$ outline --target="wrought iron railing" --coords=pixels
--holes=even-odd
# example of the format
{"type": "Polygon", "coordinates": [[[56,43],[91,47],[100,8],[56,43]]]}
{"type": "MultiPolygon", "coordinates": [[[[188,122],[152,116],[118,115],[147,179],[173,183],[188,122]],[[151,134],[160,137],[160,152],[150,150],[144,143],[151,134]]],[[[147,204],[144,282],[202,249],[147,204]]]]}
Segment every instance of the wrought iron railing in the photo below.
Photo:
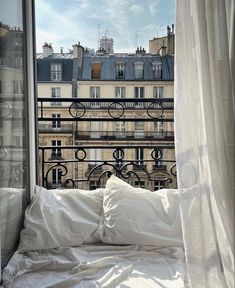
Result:
{"type": "Polygon", "coordinates": [[[38,98],[39,110],[38,120],[39,124],[39,133],[52,132],[50,139],[53,139],[53,134],[58,139],[60,131],[52,128],[51,121],[60,123],[60,127],[72,127],[72,134],[59,146],[51,146],[51,140],[45,141],[45,133],[43,145],[39,145],[39,183],[48,188],[54,188],[59,186],[84,188],[97,187],[103,186],[107,178],[113,174],[125,179],[134,185],[146,183],[146,187],[153,190],[159,181],[166,187],[176,187],[176,172],[174,150],[174,134],[172,130],[150,131],[151,124],[161,122],[173,128],[173,111],[174,103],[172,98],[150,99],[117,99],[109,98],[92,100],[87,98],[38,98]],[[146,123],[146,129],[142,131],[127,129],[118,131],[112,128],[114,123],[122,121],[128,126],[137,122],[146,123]],[[61,102],[59,118],[52,118],[50,107],[52,101],[61,102]],[[51,157],[57,147],[60,152],[60,157],[51,157]],[[91,125],[96,125],[101,122],[99,130],[92,129],[91,125]]]}

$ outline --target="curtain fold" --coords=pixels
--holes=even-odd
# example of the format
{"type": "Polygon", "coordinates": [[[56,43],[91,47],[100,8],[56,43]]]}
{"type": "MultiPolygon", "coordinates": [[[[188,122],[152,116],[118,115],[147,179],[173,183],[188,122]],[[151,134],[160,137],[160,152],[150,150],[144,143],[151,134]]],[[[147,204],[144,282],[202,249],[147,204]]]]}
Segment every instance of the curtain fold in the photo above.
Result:
{"type": "Polygon", "coordinates": [[[234,1],[208,0],[177,0],[176,34],[175,71],[175,134],[176,156],[178,176],[178,184],[181,195],[181,201],[180,205],[189,281],[192,288],[201,287],[205,288],[228,287],[234,287],[234,140],[234,1]]]}

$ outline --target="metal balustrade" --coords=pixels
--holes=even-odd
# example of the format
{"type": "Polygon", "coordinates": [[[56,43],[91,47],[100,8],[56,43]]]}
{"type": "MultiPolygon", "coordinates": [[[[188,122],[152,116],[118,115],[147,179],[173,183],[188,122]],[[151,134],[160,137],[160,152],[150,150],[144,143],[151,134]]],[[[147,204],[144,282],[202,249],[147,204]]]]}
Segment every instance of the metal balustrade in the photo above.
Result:
{"type": "Polygon", "coordinates": [[[38,120],[39,136],[44,134],[44,145],[39,146],[39,183],[48,188],[63,187],[94,188],[94,182],[98,186],[103,186],[107,178],[113,173],[134,185],[148,182],[148,189],[154,188],[159,180],[166,187],[176,187],[176,171],[174,151],[174,134],[173,130],[153,129],[158,122],[173,127],[173,114],[174,102],[172,98],[163,98],[159,99],[149,98],[139,99],[127,98],[121,99],[115,98],[101,99],[77,98],[50,98],[40,97],[38,101],[38,120]],[[70,145],[65,141],[67,145],[51,146],[51,139],[61,137],[62,132],[69,132],[70,145]],[[148,128],[139,130],[134,127],[137,120],[148,128]],[[125,128],[115,129],[116,122],[125,122],[125,128]],[[54,101],[62,103],[59,108],[49,106],[54,101]],[[57,148],[60,152],[59,158],[52,154],[57,148]],[[52,118],[52,113],[60,113],[60,118],[52,118]],[[97,129],[91,127],[98,123],[101,127],[97,129]],[[45,146],[46,133],[50,135],[45,146]],[[60,124],[53,127],[52,122],[60,124]]]}

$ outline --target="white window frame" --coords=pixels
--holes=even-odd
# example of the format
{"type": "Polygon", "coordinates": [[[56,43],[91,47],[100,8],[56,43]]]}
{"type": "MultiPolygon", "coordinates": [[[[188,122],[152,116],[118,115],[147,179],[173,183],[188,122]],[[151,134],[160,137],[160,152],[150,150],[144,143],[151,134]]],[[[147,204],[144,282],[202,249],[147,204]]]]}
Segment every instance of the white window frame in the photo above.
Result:
{"type": "Polygon", "coordinates": [[[155,98],[160,99],[164,97],[164,87],[162,86],[155,86],[157,87],[153,87],[153,98],[155,98]]]}
{"type": "Polygon", "coordinates": [[[116,63],[115,66],[116,75],[116,79],[125,79],[125,64],[123,63],[116,63]]]}
{"type": "Polygon", "coordinates": [[[119,86],[116,86],[115,89],[115,98],[125,98],[126,90],[126,88],[122,86],[123,87],[119,86]]]}
{"type": "Polygon", "coordinates": [[[154,191],[161,190],[159,189],[164,189],[165,188],[164,184],[164,180],[156,180],[158,181],[154,181],[154,191]]]}
{"type": "Polygon", "coordinates": [[[52,116],[52,120],[53,118],[52,123],[52,128],[55,129],[60,129],[61,127],[61,122],[60,121],[56,121],[53,119],[57,119],[60,118],[61,114],[59,114],[55,113],[55,115],[53,112],[52,116]]]}
{"type": "Polygon", "coordinates": [[[144,79],[144,63],[142,62],[135,62],[134,65],[134,69],[135,79],[144,79]]]}
{"type": "Polygon", "coordinates": [[[61,172],[62,172],[60,168],[53,168],[52,171],[52,184],[55,185],[61,184],[62,176],[61,177],[61,172]]]}
{"type": "MultiPolygon", "coordinates": [[[[51,97],[54,98],[60,98],[61,96],[61,87],[51,87],[51,97]]],[[[61,102],[51,102],[51,106],[61,106],[61,102]]]]}
{"type": "Polygon", "coordinates": [[[144,161],[144,148],[136,148],[135,151],[135,156],[136,160],[135,158],[137,164],[142,166],[144,164],[143,159],[144,161]]]}
{"type": "Polygon", "coordinates": [[[62,157],[62,155],[61,148],[57,148],[59,147],[57,146],[61,146],[61,140],[53,140],[51,141],[52,145],[52,146],[56,146],[58,147],[52,148],[52,157],[62,157]]]}
{"type": "Polygon", "coordinates": [[[62,64],[60,63],[52,63],[50,67],[50,73],[51,81],[61,81],[62,79],[62,64]]]}
{"type": "Polygon", "coordinates": [[[152,63],[153,71],[153,78],[156,79],[161,79],[162,77],[162,63],[160,62],[154,62],[152,63]]]}
{"type": "Polygon", "coordinates": [[[90,89],[90,98],[95,99],[101,98],[100,97],[100,87],[98,86],[91,86],[90,89]]]}

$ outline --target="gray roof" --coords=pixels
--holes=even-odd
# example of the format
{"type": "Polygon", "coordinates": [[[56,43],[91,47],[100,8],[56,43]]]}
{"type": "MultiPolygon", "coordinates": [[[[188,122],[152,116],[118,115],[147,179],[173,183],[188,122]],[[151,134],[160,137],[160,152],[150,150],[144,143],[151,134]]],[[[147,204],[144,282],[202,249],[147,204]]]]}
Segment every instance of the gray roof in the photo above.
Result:
{"type": "MultiPolygon", "coordinates": [[[[170,55],[162,56],[154,54],[146,54],[142,56],[135,54],[121,54],[99,55],[93,55],[86,53],[83,56],[82,67],[78,68],[77,73],[75,73],[77,80],[83,81],[88,80],[92,80],[92,62],[101,62],[101,81],[111,81],[116,80],[115,69],[115,63],[120,62],[125,63],[125,79],[120,81],[136,81],[134,73],[134,62],[144,62],[144,79],[137,81],[156,81],[153,77],[153,73],[152,62],[162,62],[162,78],[157,81],[173,81],[174,79],[174,56],[170,55]]],[[[50,76],[50,65],[53,63],[62,63],[62,81],[72,81],[74,72],[73,70],[75,63],[71,53],[59,54],[61,53],[53,53],[53,55],[43,58],[41,53],[37,55],[37,77],[38,81],[44,82],[51,81],[50,76]]]]}
{"type": "Polygon", "coordinates": [[[40,59],[42,58],[37,59],[37,81],[40,82],[44,82],[51,81],[50,72],[50,65],[56,63],[61,63],[62,65],[62,77],[61,81],[72,81],[73,67],[73,59],[57,58],[49,56],[49,57],[44,58],[40,59]]]}
{"type": "Polygon", "coordinates": [[[174,57],[169,55],[163,56],[147,54],[148,55],[141,56],[135,55],[128,55],[125,57],[119,57],[115,55],[103,56],[92,56],[88,55],[83,57],[83,62],[82,71],[80,71],[80,80],[92,80],[91,74],[92,66],[92,62],[101,62],[101,73],[100,80],[106,81],[107,80],[116,80],[115,69],[115,62],[125,62],[125,80],[130,81],[136,81],[134,73],[134,62],[144,62],[144,77],[143,81],[150,81],[157,80],[153,78],[153,73],[152,62],[162,62],[162,80],[168,80],[166,81],[174,80],[174,57]]]}

